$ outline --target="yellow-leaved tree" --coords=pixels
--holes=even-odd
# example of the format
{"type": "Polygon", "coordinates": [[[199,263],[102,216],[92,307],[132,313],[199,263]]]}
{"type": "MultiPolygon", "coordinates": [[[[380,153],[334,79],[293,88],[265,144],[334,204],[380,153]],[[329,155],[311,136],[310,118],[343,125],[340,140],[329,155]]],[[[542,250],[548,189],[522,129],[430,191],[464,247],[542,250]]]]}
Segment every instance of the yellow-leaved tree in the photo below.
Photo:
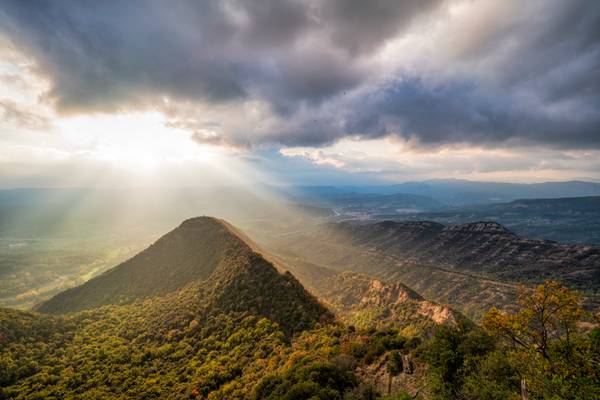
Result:
{"type": "Polygon", "coordinates": [[[587,315],[581,307],[581,296],[556,281],[547,281],[533,289],[519,287],[518,294],[517,309],[513,313],[502,312],[495,308],[491,309],[484,318],[483,326],[490,334],[503,338],[506,352],[510,361],[522,376],[522,398],[565,399],[600,399],[600,358],[597,344],[598,330],[584,332],[581,328],[584,319],[587,315]]]}

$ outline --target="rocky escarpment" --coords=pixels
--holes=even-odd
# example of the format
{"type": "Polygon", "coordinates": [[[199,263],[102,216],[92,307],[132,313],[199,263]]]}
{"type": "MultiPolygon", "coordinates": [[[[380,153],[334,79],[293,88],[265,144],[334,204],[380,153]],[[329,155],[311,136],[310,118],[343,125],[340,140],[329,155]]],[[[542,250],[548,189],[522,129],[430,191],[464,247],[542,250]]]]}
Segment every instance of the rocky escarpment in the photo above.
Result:
{"type": "Polygon", "coordinates": [[[342,236],[353,243],[400,257],[407,262],[411,262],[493,277],[508,281],[531,282],[540,282],[547,278],[559,279],[575,287],[596,292],[600,287],[600,247],[577,245],[568,245],[546,240],[536,240],[519,237],[498,223],[492,222],[479,222],[447,226],[439,223],[426,221],[406,222],[385,222],[366,225],[343,223],[331,227],[332,234],[342,236]]]}
{"type": "Polygon", "coordinates": [[[446,306],[426,300],[413,290],[401,283],[385,282],[362,274],[351,272],[345,272],[324,279],[319,286],[319,292],[323,299],[328,302],[341,318],[347,322],[361,327],[378,326],[383,327],[387,326],[404,327],[410,326],[424,329],[439,324],[455,325],[463,316],[446,306]]]}

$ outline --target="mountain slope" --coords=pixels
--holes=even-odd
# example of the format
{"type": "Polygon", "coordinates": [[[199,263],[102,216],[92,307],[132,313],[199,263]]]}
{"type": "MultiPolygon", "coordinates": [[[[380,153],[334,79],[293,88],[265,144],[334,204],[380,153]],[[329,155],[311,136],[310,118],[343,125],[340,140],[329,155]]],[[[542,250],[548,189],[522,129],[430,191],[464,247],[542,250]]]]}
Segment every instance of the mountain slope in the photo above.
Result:
{"type": "MultiPolygon", "coordinates": [[[[168,319],[186,324],[190,322],[189,315],[216,315],[220,313],[247,313],[268,318],[280,324],[288,334],[313,326],[320,319],[330,319],[331,315],[321,304],[308,293],[292,275],[279,273],[274,266],[252,250],[256,245],[246,243],[246,237],[226,222],[213,218],[201,217],[187,220],[143,251],[129,260],[78,287],[63,292],[37,307],[37,311],[52,314],[68,313],[110,304],[128,304],[138,300],[163,296],[148,313],[159,320],[165,320],[165,313],[170,315],[168,319]]],[[[180,329],[177,325],[168,329],[180,329]]]]}
{"type": "MultiPolygon", "coordinates": [[[[293,260],[299,259],[306,263],[328,268],[338,272],[351,271],[364,274],[384,282],[405,284],[429,300],[451,306],[477,322],[492,306],[508,310],[515,301],[518,283],[533,284],[548,278],[561,280],[578,289],[585,290],[585,307],[594,308],[600,303],[598,294],[600,266],[598,247],[566,245],[548,241],[530,240],[516,236],[501,225],[493,223],[481,223],[447,226],[434,222],[388,222],[366,224],[342,223],[313,227],[263,241],[270,251],[293,260]]],[[[293,270],[296,275],[303,278],[300,272],[293,270]]]]}
{"type": "Polygon", "coordinates": [[[398,328],[412,333],[423,333],[439,325],[455,325],[459,321],[468,323],[467,319],[460,313],[446,306],[427,300],[412,289],[398,281],[392,282],[375,278],[366,274],[347,271],[340,272],[333,269],[314,264],[297,257],[292,257],[281,254],[268,253],[278,264],[293,272],[298,279],[331,309],[341,321],[359,328],[398,328]]]}
{"type": "Polygon", "coordinates": [[[92,308],[108,304],[125,304],[141,298],[165,294],[181,288],[192,281],[206,279],[224,258],[249,251],[249,246],[223,222],[214,218],[200,217],[184,221],[180,226],[163,236],[148,248],[114,268],[80,286],[61,293],[36,307],[37,311],[48,313],[63,313],[92,308]]]}
{"type": "Polygon", "coordinates": [[[492,222],[480,222],[446,226],[438,223],[424,221],[412,222],[387,222],[365,225],[343,223],[333,228],[354,243],[400,257],[409,262],[432,265],[443,268],[471,273],[481,274],[506,280],[521,282],[526,281],[539,282],[549,278],[558,279],[578,288],[595,291],[600,289],[600,247],[565,245],[554,242],[522,238],[517,236],[500,224],[492,222]]]}
{"type": "Polygon", "coordinates": [[[156,299],[155,305],[145,317],[150,321],[156,321],[157,325],[163,323],[162,333],[177,331],[184,332],[192,320],[218,318],[222,315],[229,315],[239,320],[249,315],[268,319],[278,324],[288,336],[313,327],[319,322],[333,321],[333,315],[315,298],[307,292],[290,272],[281,273],[259,254],[249,251],[226,257],[217,266],[209,278],[204,281],[193,282],[181,290],[156,299]],[[168,325],[164,327],[164,321],[172,321],[168,325]]]}

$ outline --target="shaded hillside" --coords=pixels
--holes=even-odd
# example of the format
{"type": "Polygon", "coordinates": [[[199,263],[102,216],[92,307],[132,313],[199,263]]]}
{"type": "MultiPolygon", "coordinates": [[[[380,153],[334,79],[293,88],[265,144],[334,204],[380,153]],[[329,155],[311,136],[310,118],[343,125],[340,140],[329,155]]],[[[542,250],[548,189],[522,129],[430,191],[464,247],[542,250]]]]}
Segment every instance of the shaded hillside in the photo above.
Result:
{"type": "Polygon", "coordinates": [[[165,294],[179,289],[193,281],[207,279],[223,259],[250,251],[249,246],[222,221],[207,216],[184,221],[180,226],[163,236],[148,248],[114,268],[78,287],[64,291],[36,307],[38,311],[48,313],[63,313],[92,308],[108,304],[125,304],[141,298],[165,294]]]}
{"type": "Polygon", "coordinates": [[[145,316],[146,321],[154,321],[157,325],[147,331],[152,332],[161,324],[160,334],[181,332],[185,332],[192,320],[200,318],[218,318],[222,315],[229,315],[238,319],[248,315],[266,318],[278,324],[287,336],[313,327],[319,322],[333,321],[333,316],[318,300],[308,293],[290,272],[281,273],[270,263],[257,253],[250,252],[223,259],[206,281],[193,283],[180,290],[154,300],[154,306],[145,316]],[[171,321],[165,326],[165,321],[171,321]]]}
{"type": "Polygon", "coordinates": [[[493,222],[482,222],[445,226],[438,223],[422,221],[416,222],[386,222],[364,225],[344,223],[333,227],[334,233],[343,235],[353,243],[397,256],[414,263],[432,265],[443,268],[482,275],[515,282],[533,282],[538,283],[550,278],[560,280],[579,289],[595,292],[600,288],[600,247],[559,244],[555,242],[529,239],[517,236],[501,225],[493,222]]]}

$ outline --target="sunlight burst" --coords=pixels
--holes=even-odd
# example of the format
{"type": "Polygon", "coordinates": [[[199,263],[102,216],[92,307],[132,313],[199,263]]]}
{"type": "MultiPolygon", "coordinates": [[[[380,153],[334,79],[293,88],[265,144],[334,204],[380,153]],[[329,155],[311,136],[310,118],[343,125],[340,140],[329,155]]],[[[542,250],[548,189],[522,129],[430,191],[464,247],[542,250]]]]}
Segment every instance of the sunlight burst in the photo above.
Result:
{"type": "Polygon", "coordinates": [[[93,159],[104,162],[108,162],[119,168],[142,171],[157,168],[166,163],[176,164],[186,162],[205,162],[213,160],[217,155],[217,150],[194,142],[190,137],[189,132],[165,126],[165,117],[161,114],[156,112],[113,115],[99,115],[70,117],[61,119],[57,127],[79,152],[93,159]]]}

